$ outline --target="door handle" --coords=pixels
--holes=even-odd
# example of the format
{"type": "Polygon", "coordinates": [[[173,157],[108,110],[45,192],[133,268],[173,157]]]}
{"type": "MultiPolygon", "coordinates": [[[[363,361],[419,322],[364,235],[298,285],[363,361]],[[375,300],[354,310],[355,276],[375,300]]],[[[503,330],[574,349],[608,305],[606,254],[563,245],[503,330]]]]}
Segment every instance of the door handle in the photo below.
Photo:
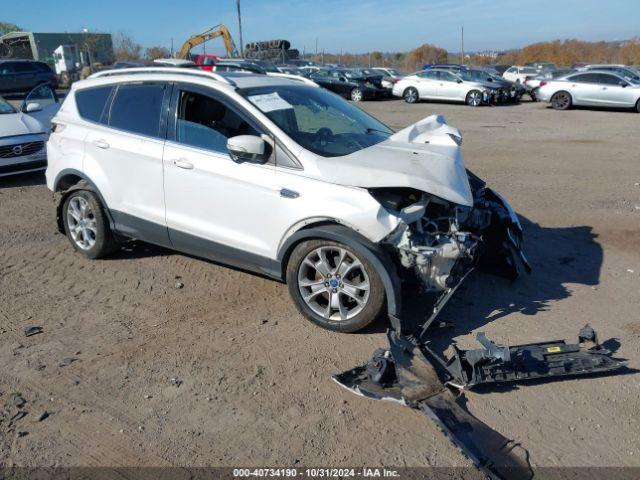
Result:
{"type": "Polygon", "coordinates": [[[107,149],[111,146],[105,140],[101,139],[97,140],[94,140],[93,143],[96,147],[103,149],[107,149]]]}
{"type": "Polygon", "coordinates": [[[297,192],[286,188],[282,188],[280,191],[280,196],[285,198],[294,199],[299,197],[301,195],[297,192]]]}
{"type": "Polygon", "coordinates": [[[175,166],[176,166],[183,169],[193,169],[194,165],[190,162],[185,159],[177,159],[172,162],[175,166]]]}

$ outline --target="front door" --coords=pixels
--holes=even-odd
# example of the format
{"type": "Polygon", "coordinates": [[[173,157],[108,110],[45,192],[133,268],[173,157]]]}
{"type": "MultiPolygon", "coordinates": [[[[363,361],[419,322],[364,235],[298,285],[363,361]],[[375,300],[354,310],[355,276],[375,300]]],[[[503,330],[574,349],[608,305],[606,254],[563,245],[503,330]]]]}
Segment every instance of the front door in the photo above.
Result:
{"type": "Polygon", "coordinates": [[[272,219],[277,216],[281,201],[280,189],[277,185],[273,160],[265,164],[245,162],[239,163],[231,159],[227,149],[227,138],[239,135],[261,135],[268,140],[267,136],[243,113],[242,109],[214,90],[199,86],[182,84],[175,86],[172,98],[169,131],[164,153],[164,182],[166,209],[166,221],[172,243],[177,249],[199,256],[250,269],[258,268],[266,273],[275,268],[275,248],[270,239],[273,228],[272,219]]]}

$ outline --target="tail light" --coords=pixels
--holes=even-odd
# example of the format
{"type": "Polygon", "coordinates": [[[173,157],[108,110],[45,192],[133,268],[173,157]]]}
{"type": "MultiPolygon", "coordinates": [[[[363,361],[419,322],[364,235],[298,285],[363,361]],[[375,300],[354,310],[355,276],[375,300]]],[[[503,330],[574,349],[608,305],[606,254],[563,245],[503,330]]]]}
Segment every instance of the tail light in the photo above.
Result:
{"type": "Polygon", "coordinates": [[[549,82],[545,81],[541,81],[539,86],[542,87],[544,86],[549,82]]]}

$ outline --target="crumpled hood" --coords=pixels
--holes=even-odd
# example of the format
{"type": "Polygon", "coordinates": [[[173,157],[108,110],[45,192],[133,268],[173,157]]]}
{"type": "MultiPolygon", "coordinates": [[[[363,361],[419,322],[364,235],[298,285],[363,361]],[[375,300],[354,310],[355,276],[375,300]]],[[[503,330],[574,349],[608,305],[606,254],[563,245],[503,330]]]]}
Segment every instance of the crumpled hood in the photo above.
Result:
{"type": "Polygon", "coordinates": [[[13,136],[46,132],[46,130],[42,124],[36,119],[28,115],[19,112],[17,113],[4,114],[0,115],[0,138],[11,136],[13,136]]]}
{"type": "Polygon", "coordinates": [[[408,187],[423,191],[460,205],[473,206],[473,198],[460,148],[451,136],[462,138],[459,130],[448,125],[442,115],[432,115],[396,133],[383,142],[345,156],[324,159],[318,164],[322,177],[334,183],[367,188],[384,187],[408,187]]]}

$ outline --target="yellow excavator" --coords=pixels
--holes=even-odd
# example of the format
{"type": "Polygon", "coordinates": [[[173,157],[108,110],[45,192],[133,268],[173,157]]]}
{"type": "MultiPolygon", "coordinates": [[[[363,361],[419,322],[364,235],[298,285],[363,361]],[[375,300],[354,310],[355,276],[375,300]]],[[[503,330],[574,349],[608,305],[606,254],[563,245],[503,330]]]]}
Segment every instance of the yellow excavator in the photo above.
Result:
{"type": "Polygon", "coordinates": [[[199,34],[191,36],[182,46],[179,52],[178,57],[182,59],[189,59],[189,55],[192,48],[198,45],[200,45],[212,39],[222,36],[227,55],[230,57],[239,57],[239,54],[234,42],[229,31],[225,25],[219,24],[199,34]]]}

